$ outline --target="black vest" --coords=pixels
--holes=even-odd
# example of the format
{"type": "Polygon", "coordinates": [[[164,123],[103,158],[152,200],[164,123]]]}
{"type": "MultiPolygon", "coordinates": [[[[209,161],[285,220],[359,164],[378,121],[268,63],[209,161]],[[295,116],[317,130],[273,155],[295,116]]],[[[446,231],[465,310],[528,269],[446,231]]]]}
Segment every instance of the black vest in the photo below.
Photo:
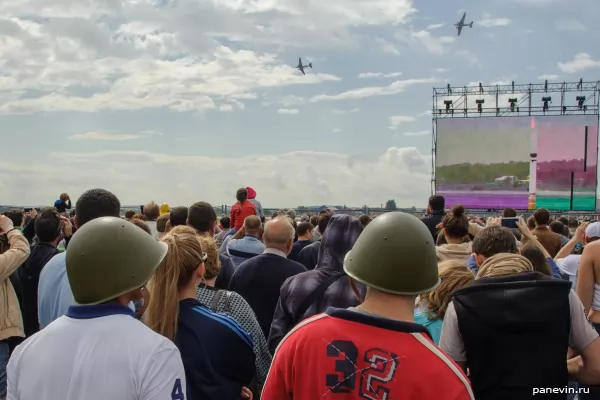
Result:
{"type": "MultiPolygon", "coordinates": [[[[572,283],[554,279],[537,272],[528,272],[508,276],[484,278],[474,281],[472,285],[456,292],[453,301],[457,316],[459,329],[463,340],[474,394],[477,400],[531,399],[533,388],[561,388],[567,386],[568,376],[566,359],[570,335],[570,311],[569,294],[572,283]]],[[[536,394],[535,399],[567,399],[567,394],[553,395],[536,394]]]]}

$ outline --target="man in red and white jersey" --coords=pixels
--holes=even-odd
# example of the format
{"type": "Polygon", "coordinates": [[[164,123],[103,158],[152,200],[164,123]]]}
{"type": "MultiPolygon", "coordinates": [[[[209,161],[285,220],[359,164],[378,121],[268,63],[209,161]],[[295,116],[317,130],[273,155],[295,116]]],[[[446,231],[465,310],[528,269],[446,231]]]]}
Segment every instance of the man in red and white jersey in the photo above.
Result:
{"type": "Polygon", "coordinates": [[[474,399],[468,379],[457,365],[433,343],[426,328],[412,322],[416,295],[432,290],[439,285],[436,253],[431,234],[425,225],[414,216],[398,212],[391,212],[378,217],[367,226],[345,259],[344,268],[349,277],[367,286],[367,292],[362,304],[356,308],[346,309],[329,308],[326,312],[303,321],[284,338],[276,351],[263,391],[262,400],[302,399],[369,400],[407,400],[411,399],[460,400],[474,399]]]}

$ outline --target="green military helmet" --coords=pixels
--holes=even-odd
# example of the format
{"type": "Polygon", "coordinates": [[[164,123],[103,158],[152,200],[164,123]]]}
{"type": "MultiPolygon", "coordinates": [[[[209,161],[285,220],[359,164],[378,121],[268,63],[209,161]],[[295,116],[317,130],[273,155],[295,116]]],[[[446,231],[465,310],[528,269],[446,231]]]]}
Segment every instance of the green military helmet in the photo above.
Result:
{"type": "Polygon", "coordinates": [[[353,279],[377,290],[399,295],[416,295],[427,292],[436,288],[440,282],[437,266],[437,256],[431,233],[425,225],[417,217],[401,212],[390,212],[379,216],[369,223],[345,258],[344,265],[345,272],[353,279]]]}
{"type": "Polygon", "coordinates": [[[66,268],[69,281],[75,301],[79,304],[86,305],[99,304],[113,299],[143,286],[148,282],[167,253],[168,247],[165,243],[159,242],[143,230],[131,223],[122,219],[114,217],[102,217],[93,220],[82,226],[73,236],[69,244],[66,254],[66,268]]]}

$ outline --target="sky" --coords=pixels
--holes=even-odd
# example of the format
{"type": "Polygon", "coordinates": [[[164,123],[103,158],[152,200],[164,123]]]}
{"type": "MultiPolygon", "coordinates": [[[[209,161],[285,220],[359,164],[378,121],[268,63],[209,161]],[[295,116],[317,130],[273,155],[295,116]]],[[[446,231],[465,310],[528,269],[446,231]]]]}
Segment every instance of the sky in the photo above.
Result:
{"type": "Polygon", "coordinates": [[[203,199],[216,205],[233,203],[237,187],[254,186],[264,207],[288,207],[313,204],[379,205],[393,198],[399,206],[425,207],[430,191],[431,155],[431,103],[433,86],[464,85],[470,83],[570,81],[599,79],[600,55],[593,25],[600,16],[600,3],[595,0],[458,0],[450,2],[415,0],[103,0],[1,0],[0,5],[0,139],[0,204],[52,204],[61,192],[67,191],[74,199],[88,188],[101,187],[113,191],[124,204],[141,204],[151,200],[186,205],[203,199]],[[457,38],[453,25],[465,11],[474,25],[457,38]],[[294,67],[299,57],[313,65],[304,77],[294,67]]]}

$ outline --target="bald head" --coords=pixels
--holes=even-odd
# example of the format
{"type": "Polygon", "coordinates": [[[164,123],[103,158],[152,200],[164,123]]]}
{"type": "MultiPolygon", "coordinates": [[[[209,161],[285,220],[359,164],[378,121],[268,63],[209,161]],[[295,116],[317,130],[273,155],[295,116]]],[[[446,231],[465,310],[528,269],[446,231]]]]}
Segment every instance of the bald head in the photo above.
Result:
{"type": "Polygon", "coordinates": [[[264,226],[263,240],[265,247],[278,249],[289,254],[295,233],[295,229],[287,216],[281,216],[268,221],[264,226]]]}
{"type": "Polygon", "coordinates": [[[253,215],[246,217],[244,221],[244,228],[245,234],[250,235],[256,235],[259,233],[262,224],[260,218],[254,215],[253,215]]]}

